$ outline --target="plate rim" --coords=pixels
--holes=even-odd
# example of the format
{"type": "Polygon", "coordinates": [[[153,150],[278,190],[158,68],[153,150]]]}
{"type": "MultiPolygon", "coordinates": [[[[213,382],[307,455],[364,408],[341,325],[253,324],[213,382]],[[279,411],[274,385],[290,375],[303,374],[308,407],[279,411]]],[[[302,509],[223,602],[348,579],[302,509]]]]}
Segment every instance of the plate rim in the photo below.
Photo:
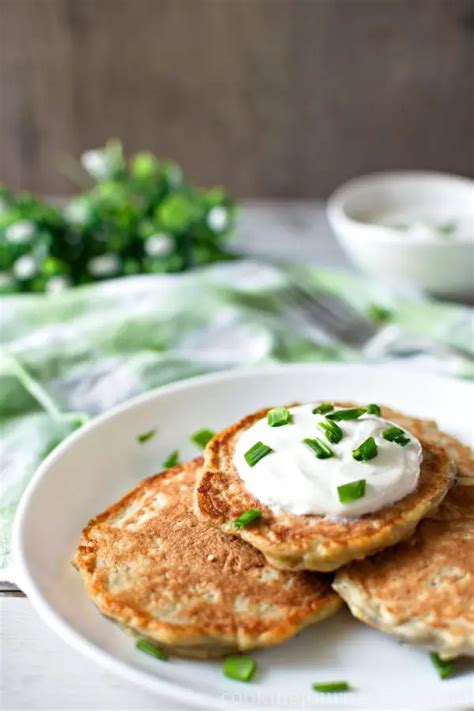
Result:
{"type": "MultiPolygon", "coordinates": [[[[42,593],[30,571],[23,547],[24,524],[26,520],[30,503],[49,468],[62,456],[63,452],[102,423],[120,416],[123,412],[140,406],[159,397],[210,384],[224,382],[238,378],[251,378],[257,375],[265,377],[292,372],[331,371],[335,372],[349,368],[364,371],[389,371],[393,377],[394,367],[401,368],[392,363],[330,362],[275,364],[263,366],[241,367],[195,376],[163,385],[129,399],[92,419],[67,437],[48,456],[37,469],[22,495],[13,523],[11,541],[11,567],[15,582],[23,591],[43,621],[71,647],[107,669],[140,686],[173,700],[190,704],[196,708],[222,709],[222,699],[201,691],[190,690],[149,671],[139,669],[97,646],[69,624],[42,593]]],[[[464,387],[467,382],[441,376],[435,373],[421,373],[415,368],[407,368],[404,364],[403,371],[407,377],[420,377],[459,388],[464,387]]],[[[474,383],[467,384],[474,393],[474,383]]]]}

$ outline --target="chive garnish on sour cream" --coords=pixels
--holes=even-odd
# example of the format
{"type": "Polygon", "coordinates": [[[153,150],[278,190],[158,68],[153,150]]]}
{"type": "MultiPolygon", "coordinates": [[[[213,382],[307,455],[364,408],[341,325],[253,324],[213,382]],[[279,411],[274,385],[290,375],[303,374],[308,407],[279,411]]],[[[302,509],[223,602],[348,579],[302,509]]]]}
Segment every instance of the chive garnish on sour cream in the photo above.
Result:
{"type": "Polygon", "coordinates": [[[344,681],[339,681],[335,682],[316,683],[312,685],[312,690],[322,693],[335,693],[349,691],[350,687],[348,683],[344,681]]]}
{"type": "Polygon", "coordinates": [[[193,442],[198,446],[204,449],[208,443],[214,436],[215,432],[207,428],[203,428],[194,433],[190,438],[192,442],[193,442]]]}
{"type": "Polygon", "coordinates": [[[404,431],[398,427],[392,426],[382,431],[382,438],[388,441],[393,442],[403,447],[407,445],[411,440],[406,436],[404,431]]]}
{"type": "Polygon", "coordinates": [[[284,407],[277,407],[279,408],[274,408],[268,411],[267,416],[267,422],[269,426],[273,427],[277,427],[289,424],[292,419],[291,415],[288,409],[284,407]]]}
{"type": "Polygon", "coordinates": [[[365,493],[366,479],[361,479],[337,487],[338,495],[340,503],[350,503],[364,497],[365,493]]]}
{"type": "Polygon", "coordinates": [[[334,410],[334,405],[331,403],[322,403],[313,409],[311,413],[316,414],[324,415],[333,410],[334,410]]]}
{"type": "Polygon", "coordinates": [[[334,422],[326,419],[326,420],[317,423],[317,427],[323,431],[326,437],[331,444],[336,444],[340,442],[343,437],[343,432],[339,426],[334,422]]]}
{"type": "Polygon", "coordinates": [[[234,680],[245,682],[250,681],[256,669],[256,661],[250,658],[244,656],[232,655],[234,656],[229,656],[224,660],[223,667],[223,672],[225,676],[234,680]]]}
{"type": "Polygon", "coordinates": [[[326,415],[327,419],[335,421],[353,420],[357,419],[361,416],[366,413],[366,408],[353,408],[347,409],[339,410],[333,413],[326,415]]]}
{"type": "Polygon", "coordinates": [[[357,448],[353,450],[352,454],[354,459],[361,462],[366,462],[376,457],[378,453],[378,449],[375,441],[373,437],[369,437],[361,444],[357,448]]]}
{"type": "Polygon", "coordinates": [[[334,457],[334,453],[321,439],[317,438],[312,439],[310,438],[306,438],[302,441],[315,455],[319,459],[326,459],[334,457]]]}
{"type": "Polygon", "coordinates": [[[251,467],[255,466],[261,459],[272,452],[272,448],[259,441],[252,446],[244,455],[244,457],[248,465],[251,467]]]}
{"type": "Polygon", "coordinates": [[[255,509],[249,509],[241,514],[239,517],[234,520],[233,524],[234,528],[240,530],[246,527],[251,523],[261,518],[262,514],[261,510],[255,509]]]}
{"type": "Polygon", "coordinates": [[[376,404],[371,404],[367,405],[366,410],[367,414],[371,414],[380,417],[381,415],[381,408],[376,404]]]}

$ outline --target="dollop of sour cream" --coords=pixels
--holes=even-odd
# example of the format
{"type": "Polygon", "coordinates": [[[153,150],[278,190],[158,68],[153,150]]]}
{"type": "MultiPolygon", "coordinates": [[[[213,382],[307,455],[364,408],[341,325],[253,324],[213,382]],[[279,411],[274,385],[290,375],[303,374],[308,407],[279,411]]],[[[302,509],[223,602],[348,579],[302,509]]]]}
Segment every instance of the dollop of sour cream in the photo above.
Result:
{"type": "Polygon", "coordinates": [[[336,422],[343,432],[342,440],[336,444],[329,443],[317,424],[325,419],[324,415],[312,414],[319,402],[289,408],[291,423],[273,428],[268,423],[266,417],[259,420],[241,434],[235,445],[233,463],[247,490],[276,513],[283,511],[299,515],[316,514],[339,518],[356,517],[379,510],[403,498],[416,489],[420,473],[422,450],[420,443],[412,434],[404,430],[410,441],[405,447],[381,437],[382,431],[395,424],[381,417],[366,413],[357,419],[336,422]],[[338,486],[365,479],[365,496],[348,503],[339,501],[338,486]],[[378,451],[377,456],[366,462],[356,461],[351,453],[369,437],[374,437],[378,451]],[[243,456],[256,442],[261,442],[274,450],[251,467],[243,456]],[[333,457],[319,460],[302,440],[318,438],[329,446],[334,453],[333,457]]]}

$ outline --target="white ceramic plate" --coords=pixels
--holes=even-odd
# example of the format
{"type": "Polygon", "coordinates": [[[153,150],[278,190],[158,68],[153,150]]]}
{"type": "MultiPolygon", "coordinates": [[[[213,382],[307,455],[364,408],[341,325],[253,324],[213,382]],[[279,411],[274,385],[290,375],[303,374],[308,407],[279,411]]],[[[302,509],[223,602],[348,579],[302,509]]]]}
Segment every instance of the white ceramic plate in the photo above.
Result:
{"type": "Polygon", "coordinates": [[[157,471],[168,453],[178,447],[184,459],[198,453],[189,440],[189,435],[203,426],[218,429],[258,407],[297,400],[338,399],[385,403],[417,415],[436,418],[442,427],[468,442],[470,435],[468,402],[473,400],[473,385],[386,367],[338,365],[300,365],[203,377],[164,387],[131,402],[90,423],[56,449],[37,472],[22,501],[14,527],[14,558],[19,583],[43,618],[64,639],[83,653],[127,678],[178,701],[209,709],[268,707],[279,708],[468,709],[474,697],[469,662],[460,662],[461,673],[449,680],[439,681],[425,651],[406,646],[353,620],[346,611],[306,631],[293,641],[271,650],[256,653],[258,672],[250,685],[234,682],[222,676],[220,662],[185,661],[175,658],[164,664],[136,651],[131,639],[98,612],[85,595],[80,577],[69,564],[84,524],[145,476],[157,471]],[[354,688],[354,692],[324,697],[311,691],[313,681],[348,680],[354,688]],[[157,436],[142,445],[137,442],[137,435],[157,427],[157,436]]]}

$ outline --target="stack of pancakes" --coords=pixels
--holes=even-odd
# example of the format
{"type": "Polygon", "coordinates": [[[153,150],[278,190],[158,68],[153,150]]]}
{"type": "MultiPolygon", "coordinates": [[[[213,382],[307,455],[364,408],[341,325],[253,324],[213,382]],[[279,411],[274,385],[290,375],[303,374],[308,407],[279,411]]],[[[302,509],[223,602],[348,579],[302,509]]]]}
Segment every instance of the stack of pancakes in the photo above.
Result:
{"type": "Polygon", "coordinates": [[[88,523],[74,558],[88,593],[101,612],[124,625],[129,630],[181,656],[207,658],[281,643],[305,627],[336,613],[344,599],[355,616],[370,625],[408,641],[424,645],[446,659],[474,652],[474,462],[471,450],[437,429],[435,422],[410,418],[384,407],[381,415],[416,435],[422,446],[424,456],[417,490],[389,507],[356,519],[332,520],[323,516],[275,513],[253,497],[245,488],[233,464],[233,449],[242,431],[267,414],[268,409],[258,411],[214,436],[202,456],[144,480],[123,498],[88,523]],[[246,528],[235,528],[234,521],[239,515],[251,508],[259,509],[263,516],[246,528]]]}

